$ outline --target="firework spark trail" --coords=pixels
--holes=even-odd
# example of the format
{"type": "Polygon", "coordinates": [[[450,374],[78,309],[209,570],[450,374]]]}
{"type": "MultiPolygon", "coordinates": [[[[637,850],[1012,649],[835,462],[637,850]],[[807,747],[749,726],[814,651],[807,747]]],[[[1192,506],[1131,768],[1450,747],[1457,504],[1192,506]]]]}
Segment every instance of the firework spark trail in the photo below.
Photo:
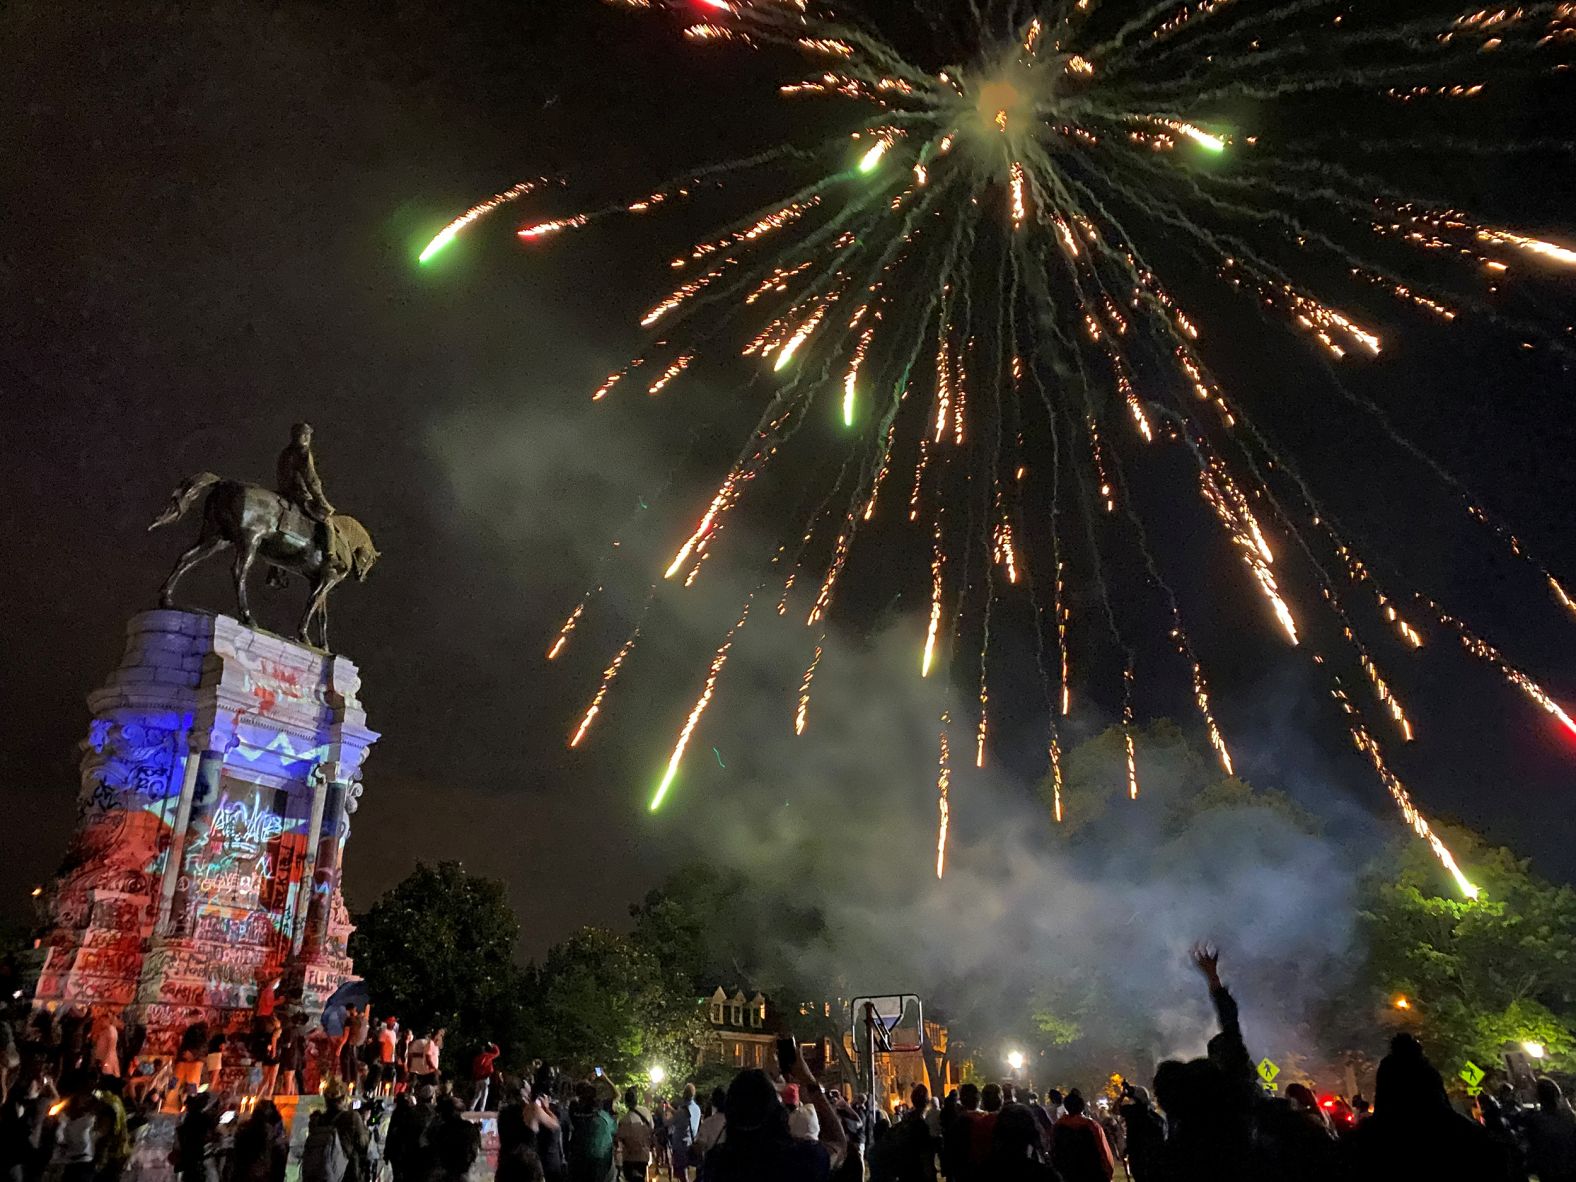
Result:
{"type": "Polygon", "coordinates": [[[1436,857],[1453,878],[1463,895],[1475,901],[1481,893],[1460,868],[1450,850],[1434,832],[1428,821],[1414,803],[1408,790],[1387,764],[1381,748],[1363,723],[1355,708],[1338,684],[1332,692],[1338,703],[1348,716],[1349,731],[1355,747],[1368,757],[1409,827],[1428,844],[1436,857]]]}
{"type": "Polygon", "coordinates": [[[559,630],[552,644],[545,654],[547,660],[552,661],[560,655],[586,609],[591,598],[603,589],[599,584],[588,593],[573,610],[559,630]]]}
{"type": "Polygon", "coordinates": [[[1455,631],[1464,649],[1474,656],[1494,666],[1510,684],[1521,690],[1528,698],[1554,718],[1572,735],[1576,737],[1576,721],[1531,677],[1511,664],[1498,649],[1471,631],[1464,623],[1445,612],[1432,602],[1420,596],[1419,601],[1427,606],[1442,624],[1455,631]]]}
{"type": "Polygon", "coordinates": [[[545,183],[541,178],[521,182],[472,207],[453,220],[435,235],[421,252],[417,261],[424,264],[455,240],[461,230],[505,204],[512,202],[535,191],[545,183]]]}
{"type": "Polygon", "coordinates": [[[815,647],[814,654],[806,669],[801,682],[794,723],[795,735],[802,735],[807,724],[811,686],[823,654],[826,637],[824,632],[819,638],[815,647]]]}
{"type": "Polygon", "coordinates": [[[728,630],[712,661],[702,690],[678,736],[664,775],[649,805],[649,811],[655,812],[660,809],[676,777],[688,745],[714,694],[718,679],[725,665],[736,635],[746,622],[753,599],[752,593],[734,625],[728,630]]]}
{"type": "Polygon", "coordinates": [[[950,824],[950,786],[951,774],[949,744],[947,728],[950,724],[950,715],[944,711],[941,716],[941,728],[939,734],[939,746],[937,784],[938,812],[936,875],[938,879],[944,877],[946,856],[950,824]]]}
{"type": "Polygon", "coordinates": [[[601,710],[602,704],[622,668],[625,661],[637,643],[641,629],[638,625],[617,652],[603,672],[601,681],[585,713],[568,743],[571,748],[577,747],[584,738],[601,710]]]}
{"type": "MultiPolygon", "coordinates": [[[[971,2],[974,60],[923,70],[890,47],[870,13],[844,23],[799,0],[609,0],[675,18],[675,33],[726,52],[778,46],[813,60],[812,71],[783,89],[802,103],[806,128],[837,105],[850,114],[819,141],[684,174],[635,201],[562,214],[520,229],[523,239],[549,238],[614,213],[646,213],[754,167],[816,171],[671,261],[706,272],[651,298],[648,326],[665,337],[601,385],[599,401],[643,363],[655,394],[712,344],[743,357],[769,394],[758,421],[665,573],[690,583],[767,462],[794,446],[757,486],[763,503],[826,438],[805,428],[823,408],[844,465],[819,511],[789,528],[828,562],[808,622],[825,629],[858,525],[871,521],[890,469],[914,459],[907,519],[928,524],[932,591],[921,673],[952,667],[963,638],[981,634],[976,763],[989,733],[987,672],[998,577],[1029,594],[1050,718],[1053,813],[1062,820],[1060,719],[1071,703],[1068,580],[1092,578],[1121,663],[1130,796],[1137,790],[1133,658],[1106,574],[1123,568],[1099,549],[1099,515],[1123,511],[1166,598],[1160,623],[1190,668],[1194,700],[1223,768],[1232,766],[1177,600],[1158,575],[1122,465],[1131,429],[1157,453],[1176,445],[1197,458],[1197,488],[1289,641],[1302,639],[1290,603],[1323,601],[1384,709],[1407,735],[1411,725],[1305,533],[1332,541],[1351,581],[1362,584],[1404,647],[1422,638],[1319,515],[1312,492],[1272,448],[1235,395],[1229,406],[1211,367],[1243,334],[1212,318],[1206,335],[1159,281],[1144,252],[1164,239],[1169,257],[1193,264],[1228,304],[1306,340],[1305,355],[1406,454],[1426,464],[1511,553],[1534,566],[1562,609],[1576,614],[1576,599],[1464,487],[1397,432],[1382,409],[1338,379],[1331,365],[1363,366],[1399,329],[1367,322],[1366,302],[1395,299],[1403,322],[1473,317],[1529,346],[1576,353],[1566,326],[1500,308],[1496,285],[1506,267],[1541,282],[1576,262],[1576,250],[1359,176],[1344,161],[1395,169],[1358,134],[1332,138],[1315,105],[1339,93],[1391,121],[1437,97],[1460,98],[1561,64],[1576,36],[1576,19],[1540,4],[1447,20],[1385,11],[1331,25],[1327,0],[1239,6],[1228,0],[1164,0],[1095,31],[1079,2],[1051,11],[971,2]],[[1251,100],[1286,101],[1273,134],[1247,135],[1216,116],[1251,100]],[[1046,484],[1023,482],[1023,456],[1044,454],[1048,435],[1053,470],[1046,484]],[[1278,565],[1259,515],[1289,545],[1310,564],[1278,565]],[[1070,564],[1063,511],[1078,515],[1089,541],[1070,564]],[[1440,258],[1438,283],[1419,283],[1404,260],[1440,258]],[[1304,493],[1294,518],[1275,497],[1284,474],[1304,493]],[[1049,526],[1024,514],[1029,490],[1049,501],[1049,526]],[[1052,618],[1061,672],[1051,674],[1045,615],[1052,618]],[[912,369],[923,389],[900,415],[912,369]],[[1325,41],[1345,52],[1335,69],[1325,41]]],[[[1465,884],[1338,686],[1358,747],[1369,755],[1406,820],[1465,884]]],[[[1465,645],[1534,699],[1542,690],[1492,650],[1465,645]]],[[[716,683],[712,676],[674,755],[664,792],[716,683]]],[[[1439,142],[1471,154],[1484,149],[1465,126],[1439,142]]],[[[800,479],[820,489],[833,466],[816,458],[800,479]]],[[[937,872],[943,872],[948,804],[944,775],[937,872]]],[[[1462,118],[1496,115],[1486,101],[1453,105],[1462,118]]],[[[800,731],[818,655],[807,668],[795,730],[800,731]]],[[[719,673],[740,618],[713,662],[719,673]]],[[[1506,152],[1536,142],[1511,136],[1506,152]]]]}

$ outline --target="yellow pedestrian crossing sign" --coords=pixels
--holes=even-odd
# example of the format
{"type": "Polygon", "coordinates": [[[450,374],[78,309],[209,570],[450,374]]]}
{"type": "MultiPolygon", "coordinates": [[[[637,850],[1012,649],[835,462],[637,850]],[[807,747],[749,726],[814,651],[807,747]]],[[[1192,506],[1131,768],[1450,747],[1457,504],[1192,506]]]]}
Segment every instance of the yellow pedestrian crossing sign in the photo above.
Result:
{"type": "Polygon", "coordinates": [[[1459,1077],[1466,1083],[1468,1095],[1475,1095],[1481,1093],[1481,1083],[1485,1076],[1485,1071],[1469,1059],[1459,1073],[1459,1077]]]}
{"type": "Polygon", "coordinates": [[[1273,1088],[1276,1079],[1280,1073],[1279,1066],[1267,1057],[1257,1063],[1257,1072],[1263,1083],[1273,1088]]]}

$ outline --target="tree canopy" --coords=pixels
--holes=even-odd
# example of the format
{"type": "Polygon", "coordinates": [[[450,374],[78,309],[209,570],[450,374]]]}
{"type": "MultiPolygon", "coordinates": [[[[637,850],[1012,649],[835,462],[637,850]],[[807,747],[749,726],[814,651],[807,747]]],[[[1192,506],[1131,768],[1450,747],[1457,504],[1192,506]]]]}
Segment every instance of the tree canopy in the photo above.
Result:
{"type": "Polygon", "coordinates": [[[1415,1031],[1448,1080],[1470,1059],[1486,1069],[1524,1042],[1539,1043],[1548,1053],[1547,1067],[1570,1069],[1576,1061],[1576,892],[1540,878],[1508,849],[1491,847],[1470,830],[1450,827],[1442,834],[1483,891],[1478,901],[1463,900],[1452,892],[1426,849],[1413,841],[1397,847],[1369,873],[1361,902],[1367,957],[1361,999],[1392,1024],[1415,1031]]]}
{"type": "Polygon", "coordinates": [[[434,867],[421,862],[408,877],[380,897],[358,921],[349,949],[382,1014],[395,1013],[406,1027],[418,1030],[447,1028],[446,1045],[461,1056],[491,1040],[506,1048],[517,1039],[520,973],[515,956],[520,927],[500,881],[468,875],[458,862],[443,862],[434,867]]]}

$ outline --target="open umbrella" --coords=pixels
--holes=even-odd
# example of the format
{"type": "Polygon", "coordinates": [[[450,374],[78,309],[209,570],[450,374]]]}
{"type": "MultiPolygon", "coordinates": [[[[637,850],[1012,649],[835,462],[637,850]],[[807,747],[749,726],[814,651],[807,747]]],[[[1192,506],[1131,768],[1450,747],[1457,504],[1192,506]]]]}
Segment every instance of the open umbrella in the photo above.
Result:
{"type": "Polygon", "coordinates": [[[321,1021],[323,1030],[331,1037],[337,1038],[344,1034],[348,1008],[352,1006],[364,1006],[370,1004],[370,990],[363,979],[353,979],[344,983],[326,1000],[321,1021]]]}

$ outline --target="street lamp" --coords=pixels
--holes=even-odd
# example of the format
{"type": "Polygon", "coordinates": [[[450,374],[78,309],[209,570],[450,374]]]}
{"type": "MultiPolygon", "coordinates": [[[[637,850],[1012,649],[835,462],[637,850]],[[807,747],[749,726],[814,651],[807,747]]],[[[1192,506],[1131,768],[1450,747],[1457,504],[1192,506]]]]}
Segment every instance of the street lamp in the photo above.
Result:
{"type": "Polygon", "coordinates": [[[1013,1050],[1007,1056],[1007,1062],[1010,1067],[1015,1073],[1022,1070],[1025,1062],[1025,1057],[1021,1051],[1013,1050]]]}
{"type": "Polygon", "coordinates": [[[653,1085],[661,1085],[666,1079],[666,1070],[662,1065],[658,1064],[652,1066],[649,1070],[648,1075],[653,1085]]]}
{"type": "Polygon", "coordinates": [[[1411,1004],[1408,998],[1404,995],[1398,995],[1393,1002],[1394,1007],[1398,1010],[1404,1011],[1411,1008],[1411,1004]]]}
{"type": "Polygon", "coordinates": [[[1524,1041],[1521,1045],[1524,1052],[1531,1058],[1535,1060],[1542,1060],[1546,1054],[1546,1049],[1544,1045],[1535,1041],[1524,1041]]]}

